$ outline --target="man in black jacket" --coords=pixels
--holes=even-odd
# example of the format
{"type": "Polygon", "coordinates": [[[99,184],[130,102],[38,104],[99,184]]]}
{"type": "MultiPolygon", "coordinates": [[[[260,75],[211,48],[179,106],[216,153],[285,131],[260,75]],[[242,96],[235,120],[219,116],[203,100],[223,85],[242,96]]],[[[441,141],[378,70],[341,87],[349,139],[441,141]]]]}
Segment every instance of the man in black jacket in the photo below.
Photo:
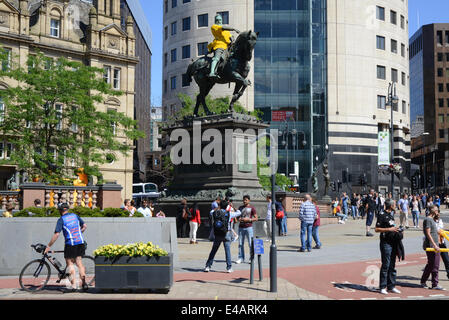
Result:
{"type": "Polygon", "coordinates": [[[365,202],[366,222],[366,236],[370,237],[374,235],[370,232],[370,230],[371,226],[374,219],[374,217],[377,211],[377,204],[374,191],[372,188],[369,195],[366,198],[365,202]]]}
{"type": "MultiPolygon", "coordinates": [[[[397,234],[402,230],[395,226],[393,204],[391,199],[387,199],[385,202],[385,210],[381,211],[377,216],[377,219],[375,231],[380,234],[380,247],[382,264],[380,272],[380,280],[379,285],[380,293],[384,294],[388,294],[387,288],[391,292],[400,294],[401,292],[395,288],[396,282],[396,274],[395,264],[398,253],[398,245],[401,241],[397,234]]],[[[402,257],[403,259],[403,253],[401,253],[402,257]]]]}

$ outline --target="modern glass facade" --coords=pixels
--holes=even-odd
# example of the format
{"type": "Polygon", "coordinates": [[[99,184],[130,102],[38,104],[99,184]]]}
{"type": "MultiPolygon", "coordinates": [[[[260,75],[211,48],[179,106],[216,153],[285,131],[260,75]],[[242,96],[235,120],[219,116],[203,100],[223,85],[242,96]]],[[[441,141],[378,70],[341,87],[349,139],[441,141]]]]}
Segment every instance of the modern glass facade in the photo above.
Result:
{"type": "Polygon", "coordinates": [[[327,140],[326,114],[327,110],[327,57],[326,0],[255,0],[255,30],[260,32],[259,37],[255,50],[255,107],[264,113],[263,120],[270,123],[270,128],[279,129],[279,173],[294,174],[296,162],[299,169],[298,183],[301,191],[307,191],[307,182],[316,166],[324,159],[327,140]]]}

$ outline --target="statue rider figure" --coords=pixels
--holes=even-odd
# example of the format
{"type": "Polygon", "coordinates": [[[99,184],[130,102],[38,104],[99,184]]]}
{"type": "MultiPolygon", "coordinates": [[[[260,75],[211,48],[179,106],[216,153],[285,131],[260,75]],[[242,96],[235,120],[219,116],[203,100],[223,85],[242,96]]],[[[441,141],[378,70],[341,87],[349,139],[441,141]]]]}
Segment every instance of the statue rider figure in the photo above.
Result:
{"type": "Polygon", "coordinates": [[[223,20],[221,15],[217,14],[215,17],[215,24],[211,28],[212,33],[214,37],[214,41],[208,45],[209,52],[214,52],[214,57],[212,58],[210,74],[209,75],[210,78],[216,78],[220,77],[216,74],[218,64],[221,60],[225,58],[225,52],[228,48],[231,43],[231,37],[230,30],[240,34],[240,31],[236,29],[222,26],[223,20]]]}

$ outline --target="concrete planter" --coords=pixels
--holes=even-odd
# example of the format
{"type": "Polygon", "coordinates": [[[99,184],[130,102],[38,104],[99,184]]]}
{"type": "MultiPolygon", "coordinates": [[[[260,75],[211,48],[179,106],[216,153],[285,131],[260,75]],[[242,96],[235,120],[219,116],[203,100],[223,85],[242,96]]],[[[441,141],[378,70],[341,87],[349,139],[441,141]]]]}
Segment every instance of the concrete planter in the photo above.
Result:
{"type": "Polygon", "coordinates": [[[173,254],[170,252],[168,256],[160,257],[134,257],[124,256],[114,259],[109,259],[105,257],[95,257],[95,285],[97,289],[115,290],[130,289],[134,290],[139,289],[152,290],[156,290],[168,293],[173,284],[173,254]]]}

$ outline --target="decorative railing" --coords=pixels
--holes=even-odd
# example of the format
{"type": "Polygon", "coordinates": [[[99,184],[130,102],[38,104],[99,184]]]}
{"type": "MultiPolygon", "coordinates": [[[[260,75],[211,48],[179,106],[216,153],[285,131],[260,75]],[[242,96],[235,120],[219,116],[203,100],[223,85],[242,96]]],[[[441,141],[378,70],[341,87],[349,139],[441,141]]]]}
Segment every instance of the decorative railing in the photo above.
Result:
{"type": "Polygon", "coordinates": [[[8,203],[12,204],[14,208],[14,210],[18,210],[20,207],[19,194],[21,193],[18,191],[0,191],[1,210],[6,210],[6,207],[8,203]]]}
{"type": "Polygon", "coordinates": [[[68,187],[60,186],[45,186],[45,207],[57,207],[59,203],[69,203],[70,208],[77,207],[89,207],[93,209],[97,208],[97,196],[99,191],[99,187],[78,187],[66,186],[68,187]]]}

